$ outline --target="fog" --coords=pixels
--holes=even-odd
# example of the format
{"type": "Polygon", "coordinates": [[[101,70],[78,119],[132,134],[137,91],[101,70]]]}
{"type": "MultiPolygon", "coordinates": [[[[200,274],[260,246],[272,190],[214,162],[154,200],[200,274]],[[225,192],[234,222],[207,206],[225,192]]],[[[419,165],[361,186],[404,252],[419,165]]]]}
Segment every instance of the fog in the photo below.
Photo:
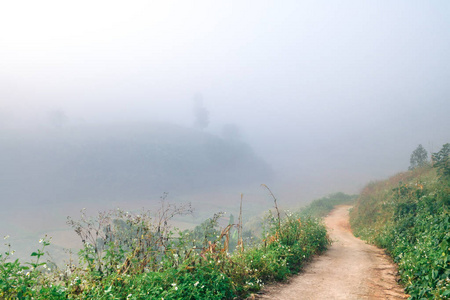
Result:
{"type": "MultiPolygon", "coordinates": [[[[368,181],[380,179],[407,169],[411,152],[421,143],[429,152],[435,152],[450,139],[450,18],[450,2],[444,1],[339,1],[264,1],[135,1],[126,3],[113,1],[77,1],[72,3],[57,1],[9,1],[0,4],[0,132],[2,151],[0,174],[1,204],[4,210],[2,235],[13,221],[34,220],[46,228],[61,228],[65,216],[89,204],[95,209],[118,204],[134,208],[144,203],[157,201],[163,192],[169,192],[173,201],[189,200],[208,211],[237,204],[240,192],[246,194],[261,210],[272,206],[260,184],[267,183],[286,206],[295,206],[333,192],[357,193],[368,181]],[[36,207],[60,207],[64,207],[42,217],[36,216],[36,207]],[[5,209],[15,205],[23,209],[10,213],[5,209]]],[[[34,225],[16,231],[26,236],[34,225]]]]}

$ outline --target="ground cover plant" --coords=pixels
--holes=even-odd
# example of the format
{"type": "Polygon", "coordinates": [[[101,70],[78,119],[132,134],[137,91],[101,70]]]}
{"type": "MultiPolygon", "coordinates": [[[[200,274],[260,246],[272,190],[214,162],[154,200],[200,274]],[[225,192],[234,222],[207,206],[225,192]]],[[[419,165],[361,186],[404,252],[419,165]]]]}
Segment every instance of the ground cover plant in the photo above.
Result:
{"type": "Polygon", "coordinates": [[[397,175],[383,181],[371,183],[364,188],[351,214],[351,224],[355,235],[386,249],[398,265],[401,280],[411,299],[450,299],[450,181],[448,170],[448,154],[444,154],[450,144],[446,144],[441,151],[434,155],[433,166],[425,165],[397,175]]]}
{"type": "Polygon", "coordinates": [[[163,195],[160,210],[154,213],[148,211],[128,212],[118,210],[102,212],[97,217],[90,217],[83,211],[79,220],[69,219],[68,223],[80,237],[83,247],[78,254],[78,258],[68,262],[65,268],[59,268],[45,261],[45,249],[51,242],[47,237],[41,240],[42,248],[32,254],[30,263],[12,259],[14,252],[9,250],[0,256],[0,298],[13,299],[240,299],[258,291],[268,282],[283,280],[299,271],[304,263],[314,255],[323,252],[329,244],[326,229],[319,219],[308,217],[300,217],[298,213],[279,213],[274,195],[270,192],[274,199],[276,211],[268,214],[263,224],[264,234],[259,243],[249,246],[245,241],[241,214],[235,224],[231,219],[228,224],[220,225],[224,213],[218,213],[192,230],[180,231],[170,225],[170,221],[174,216],[191,212],[190,205],[178,206],[168,204],[163,195]]]}

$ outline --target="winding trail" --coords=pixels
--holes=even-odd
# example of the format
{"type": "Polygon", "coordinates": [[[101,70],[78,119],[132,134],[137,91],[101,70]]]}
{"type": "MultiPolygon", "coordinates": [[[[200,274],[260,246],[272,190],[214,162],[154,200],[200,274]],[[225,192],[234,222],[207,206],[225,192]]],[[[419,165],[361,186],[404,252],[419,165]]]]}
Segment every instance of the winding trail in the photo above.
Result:
{"type": "Polygon", "coordinates": [[[333,243],[327,252],[316,258],[304,268],[302,272],[294,277],[286,284],[278,284],[266,287],[262,294],[258,295],[255,299],[367,299],[404,299],[408,298],[397,283],[396,279],[397,269],[383,250],[368,244],[352,235],[349,224],[349,206],[339,206],[325,218],[325,223],[333,243]]]}

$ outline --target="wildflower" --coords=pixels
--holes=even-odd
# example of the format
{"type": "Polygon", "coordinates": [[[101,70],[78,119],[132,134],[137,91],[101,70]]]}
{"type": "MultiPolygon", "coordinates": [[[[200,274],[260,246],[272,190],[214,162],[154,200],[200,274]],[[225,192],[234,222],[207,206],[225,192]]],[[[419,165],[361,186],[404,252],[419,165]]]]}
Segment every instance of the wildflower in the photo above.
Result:
{"type": "Polygon", "coordinates": [[[43,242],[43,238],[42,237],[39,241],[39,243],[42,243],[43,242]]]}
{"type": "Polygon", "coordinates": [[[8,238],[11,236],[8,235],[4,236],[4,240],[8,239],[8,238]]]}
{"type": "Polygon", "coordinates": [[[199,282],[198,280],[196,283],[194,283],[195,288],[199,283],[199,282]]]}

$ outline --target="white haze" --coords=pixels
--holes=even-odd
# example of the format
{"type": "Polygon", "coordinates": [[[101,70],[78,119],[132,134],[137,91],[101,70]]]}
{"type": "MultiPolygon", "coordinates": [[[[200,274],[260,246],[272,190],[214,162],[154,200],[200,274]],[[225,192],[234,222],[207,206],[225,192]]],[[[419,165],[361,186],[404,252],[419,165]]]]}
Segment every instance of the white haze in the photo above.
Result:
{"type": "Polygon", "coordinates": [[[243,138],[274,170],[276,191],[293,202],[310,200],[335,191],[357,193],[367,181],[381,178],[406,169],[409,164],[409,154],[421,143],[429,151],[438,151],[442,144],[450,142],[450,1],[160,1],[3,1],[0,5],[0,126],[3,130],[34,129],[49,126],[49,117],[57,111],[67,118],[66,127],[96,124],[126,124],[134,122],[166,122],[188,127],[194,126],[193,99],[199,92],[209,113],[210,124],[204,131],[219,135],[224,125],[234,124],[243,138]]]}

